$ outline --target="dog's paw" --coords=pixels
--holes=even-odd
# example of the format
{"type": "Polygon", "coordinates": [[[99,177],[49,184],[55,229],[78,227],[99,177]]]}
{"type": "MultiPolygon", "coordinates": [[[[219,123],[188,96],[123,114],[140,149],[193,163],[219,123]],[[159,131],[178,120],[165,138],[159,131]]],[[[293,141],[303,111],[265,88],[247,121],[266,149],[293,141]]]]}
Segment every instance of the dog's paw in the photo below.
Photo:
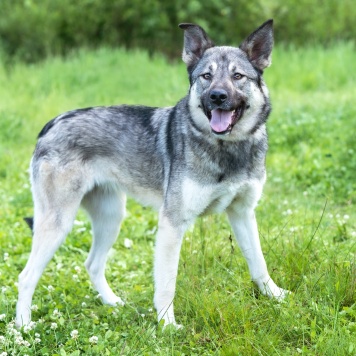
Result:
{"type": "Polygon", "coordinates": [[[105,298],[101,297],[104,304],[112,306],[124,306],[125,304],[125,302],[119,297],[115,295],[109,298],[105,298]]]}
{"type": "Polygon", "coordinates": [[[31,306],[29,305],[24,305],[18,301],[17,306],[15,321],[15,327],[19,329],[27,325],[32,325],[31,318],[31,306]]]}
{"type": "Polygon", "coordinates": [[[168,316],[167,314],[162,317],[159,317],[158,320],[159,325],[162,329],[163,330],[178,330],[183,329],[183,325],[179,324],[175,321],[174,315],[172,316],[173,315],[168,316]]]}
{"type": "Polygon", "coordinates": [[[275,299],[280,302],[284,300],[287,297],[293,293],[291,291],[280,288],[277,289],[279,290],[274,292],[270,297],[275,299]]]}
{"type": "Polygon", "coordinates": [[[181,324],[179,324],[175,322],[163,322],[162,320],[162,329],[164,332],[169,331],[174,331],[181,330],[185,327],[181,324]]]}
{"type": "Polygon", "coordinates": [[[257,283],[259,289],[262,294],[268,297],[276,300],[280,302],[284,300],[287,296],[292,294],[293,293],[288,290],[286,290],[277,286],[273,281],[274,280],[270,279],[267,282],[259,284],[257,283]]]}

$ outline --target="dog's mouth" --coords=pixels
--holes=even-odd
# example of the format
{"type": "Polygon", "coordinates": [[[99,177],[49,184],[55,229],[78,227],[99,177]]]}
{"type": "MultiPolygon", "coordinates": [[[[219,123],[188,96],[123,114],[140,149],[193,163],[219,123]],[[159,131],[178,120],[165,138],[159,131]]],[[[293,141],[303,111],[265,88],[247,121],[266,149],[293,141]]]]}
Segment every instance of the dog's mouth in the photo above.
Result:
{"type": "Polygon", "coordinates": [[[218,135],[224,135],[229,134],[234,126],[237,122],[242,116],[244,111],[245,105],[246,104],[242,103],[235,110],[229,111],[230,110],[215,109],[207,112],[207,116],[209,120],[212,132],[218,135]]]}

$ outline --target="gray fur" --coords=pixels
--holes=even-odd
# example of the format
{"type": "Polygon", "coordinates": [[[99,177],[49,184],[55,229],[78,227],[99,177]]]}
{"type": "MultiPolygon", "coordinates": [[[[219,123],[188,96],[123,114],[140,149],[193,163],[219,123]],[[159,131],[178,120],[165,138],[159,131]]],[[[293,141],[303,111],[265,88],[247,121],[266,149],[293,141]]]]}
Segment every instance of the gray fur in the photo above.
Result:
{"type": "Polygon", "coordinates": [[[268,92],[262,78],[262,72],[272,49],[271,45],[263,46],[264,41],[273,43],[272,22],[268,21],[243,42],[241,48],[215,47],[202,28],[192,24],[182,24],[185,34],[183,59],[186,63],[190,80],[190,93],[173,107],[159,108],[125,105],[74,110],[59,116],[48,123],[40,133],[31,164],[31,177],[35,209],[33,246],[29,260],[19,279],[19,301],[17,307],[17,324],[22,325],[30,321],[30,305],[34,289],[45,266],[70,230],[77,210],[81,204],[86,209],[93,224],[94,242],[86,263],[91,280],[107,304],[122,304],[121,299],[114,294],[106,282],[104,271],[107,252],[114,242],[124,216],[126,193],[144,204],[152,206],[160,211],[155,258],[155,303],[159,320],[164,318],[165,324],[174,323],[173,302],[180,244],[185,230],[199,215],[226,210],[237,239],[248,262],[252,278],[264,294],[279,298],[286,292],[274,285],[267,271],[260,247],[253,211],[260,196],[265,179],[265,158],[267,150],[267,137],[265,123],[270,111],[268,92]]]}

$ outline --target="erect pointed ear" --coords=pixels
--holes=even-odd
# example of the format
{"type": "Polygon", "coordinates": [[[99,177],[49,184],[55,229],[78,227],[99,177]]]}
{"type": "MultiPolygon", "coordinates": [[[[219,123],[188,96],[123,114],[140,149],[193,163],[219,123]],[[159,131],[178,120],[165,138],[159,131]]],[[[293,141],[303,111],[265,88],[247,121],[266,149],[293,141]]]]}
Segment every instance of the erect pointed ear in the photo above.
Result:
{"type": "Polygon", "coordinates": [[[240,49],[244,51],[247,55],[251,63],[257,68],[262,71],[267,67],[271,65],[271,54],[273,46],[273,20],[271,19],[262,24],[261,26],[246,38],[240,46],[240,49]]]}
{"type": "Polygon", "coordinates": [[[185,31],[184,36],[184,45],[182,57],[183,61],[188,65],[188,69],[195,65],[203,55],[205,51],[209,48],[214,46],[213,42],[209,38],[204,30],[199,26],[194,24],[186,23],[182,23],[178,26],[185,31]]]}

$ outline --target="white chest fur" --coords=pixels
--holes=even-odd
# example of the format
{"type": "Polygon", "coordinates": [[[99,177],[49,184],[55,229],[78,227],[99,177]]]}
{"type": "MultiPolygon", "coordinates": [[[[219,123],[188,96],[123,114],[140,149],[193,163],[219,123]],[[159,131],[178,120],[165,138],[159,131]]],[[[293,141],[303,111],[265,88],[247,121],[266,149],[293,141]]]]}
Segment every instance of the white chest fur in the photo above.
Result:
{"type": "Polygon", "coordinates": [[[264,181],[252,180],[246,180],[234,182],[225,182],[207,185],[203,185],[198,182],[188,178],[186,178],[182,185],[183,211],[186,211],[187,217],[198,216],[211,213],[221,213],[233,203],[240,203],[254,208],[261,196],[264,181]]]}

